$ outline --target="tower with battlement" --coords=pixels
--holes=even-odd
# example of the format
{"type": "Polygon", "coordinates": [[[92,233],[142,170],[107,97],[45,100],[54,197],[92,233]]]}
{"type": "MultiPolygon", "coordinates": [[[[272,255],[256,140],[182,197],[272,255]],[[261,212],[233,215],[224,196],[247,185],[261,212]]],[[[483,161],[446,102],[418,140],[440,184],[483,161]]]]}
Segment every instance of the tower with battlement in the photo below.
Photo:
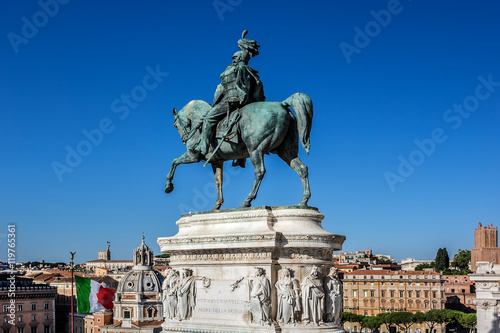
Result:
{"type": "Polygon", "coordinates": [[[497,227],[493,227],[493,225],[484,226],[479,222],[474,234],[474,247],[471,251],[471,268],[474,273],[477,268],[477,262],[486,261],[495,264],[500,263],[500,249],[498,246],[498,234],[497,227]]]}

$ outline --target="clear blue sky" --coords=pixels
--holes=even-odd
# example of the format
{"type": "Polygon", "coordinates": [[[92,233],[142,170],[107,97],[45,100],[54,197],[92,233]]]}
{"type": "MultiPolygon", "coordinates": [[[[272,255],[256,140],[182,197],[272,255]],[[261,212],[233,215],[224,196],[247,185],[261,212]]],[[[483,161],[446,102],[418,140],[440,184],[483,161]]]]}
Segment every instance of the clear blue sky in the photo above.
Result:
{"type": "MultiPolygon", "coordinates": [[[[324,227],[331,232],[346,235],[345,250],[372,248],[375,253],[389,254],[399,260],[408,257],[434,259],[438,247],[447,247],[451,257],[458,249],[473,248],[473,232],[478,223],[500,225],[500,53],[498,17],[500,6],[497,1],[467,1],[439,2],[427,0],[377,1],[210,1],[64,1],[56,7],[51,0],[33,1],[3,1],[0,10],[0,110],[0,217],[4,230],[0,230],[2,261],[6,256],[7,224],[17,225],[17,260],[69,261],[69,251],[76,251],[76,263],[94,259],[110,240],[113,259],[130,259],[143,231],[148,244],[159,254],[156,238],[174,235],[178,231],[175,222],[186,210],[207,210],[213,206],[213,175],[201,164],[178,167],[173,194],[163,193],[165,179],[171,160],[186,151],[172,125],[172,107],[180,108],[194,98],[211,101],[221,73],[230,62],[244,28],[261,45],[260,55],[250,60],[250,65],[259,71],[268,100],[281,101],[297,91],[309,94],[314,103],[311,156],[301,151],[301,159],[309,166],[312,197],[309,203],[325,214],[324,227]],[[86,153],[81,159],[67,159],[68,149],[86,153]],[[143,80],[150,71],[157,71],[157,81],[148,78],[145,91],[143,80]],[[94,133],[94,144],[89,144],[84,133],[94,133]],[[53,165],[66,166],[57,176],[53,165]],[[133,92],[136,100],[122,100],[133,92]],[[102,139],[93,130],[101,127],[102,139]]],[[[297,204],[301,198],[300,178],[275,155],[265,157],[267,172],[254,206],[297,204]]],[[[236,208],[248,193],[254,178],[252,165],[243,170],[226,167],[225,208],[236,208]]]]}

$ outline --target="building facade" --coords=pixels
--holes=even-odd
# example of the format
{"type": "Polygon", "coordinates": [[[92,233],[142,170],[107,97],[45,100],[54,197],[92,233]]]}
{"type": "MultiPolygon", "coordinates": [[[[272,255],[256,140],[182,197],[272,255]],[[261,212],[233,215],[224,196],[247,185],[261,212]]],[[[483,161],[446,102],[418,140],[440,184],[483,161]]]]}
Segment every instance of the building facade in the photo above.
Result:
{"type": "Polygon", "coordinates": [[[55,300],[57,292],[56,287],[47,286],[33,285],[31,280],[18,277],[15,278],[15,284],[11,284],[4,275],[0,280],[0,303],[2,307],[2,322],[0,329],[2,333],[56,333],[55,310],[55,300]]]}
{"type": "Polygon", "coordinates": [[[445,304],[444,281],[443,276],[435,272],[419,271],[362,270],[358,270],[344,274],[343,282],[344,292],[344,311],[350,312],[355,314],[375,316],[380,313],[387,312],[401,311],[416,312],[424,312],[434,309],[445,309],[445,304]]]}
{"type": "Polygon", "coordinates": [[[408,259],[403,259],[401,262],[401,268],[402,270],[411,271],[415,271],[417,266],[423,264],[430,264],[434,261],[432,260],[419,260],[412,258],[406,258],[408,259]]]}
{"type": "Polygon", "coordinates": [[[97,268],[106,269],[110,271],[116,271],[116,272],[129,270],[133,265],[133,260],[112,260],[111,255],[110,246],[108,245],[105,251],[98,251],[98,259],[86,262],[86,269],[91,272],[95,272],[97,268]]]}
{"type": "Polygon", "coordinates": [[[449,309],[458,310],[464,312],[474,312],[476,309],[476,305],[473,303],[476,297],[475,286],[474,280],[473,282],[468,275],[443,275],[444,283],[445,294],[446,304],[446,308],[449,309]]]}

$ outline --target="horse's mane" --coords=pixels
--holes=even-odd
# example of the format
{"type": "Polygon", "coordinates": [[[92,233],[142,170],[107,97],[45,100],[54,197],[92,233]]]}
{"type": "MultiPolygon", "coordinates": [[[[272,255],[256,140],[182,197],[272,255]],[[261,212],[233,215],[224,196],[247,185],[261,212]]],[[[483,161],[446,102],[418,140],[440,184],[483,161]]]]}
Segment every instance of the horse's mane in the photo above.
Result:
{"type": "Polygon", "coordinates": [[[192,100],[182,108],[182,110],[187,121],[188,121],[192,124],[197,124],[202,121],[205,115],[211,110],[212,106],[205,101],[201,100],[192,100]]]}

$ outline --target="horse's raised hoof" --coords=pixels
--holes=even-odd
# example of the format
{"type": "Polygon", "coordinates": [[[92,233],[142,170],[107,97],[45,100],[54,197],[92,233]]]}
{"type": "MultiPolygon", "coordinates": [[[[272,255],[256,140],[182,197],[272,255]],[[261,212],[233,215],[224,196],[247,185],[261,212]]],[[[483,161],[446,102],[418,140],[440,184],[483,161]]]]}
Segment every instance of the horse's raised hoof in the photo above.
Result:
{"type": "Polygon", "coordinates": [[[165,193],[171,193],[174,189],[174,187],[172,183],[171,182],[167,182],[166,186],[165,187],[165,193]]]}
{"type": "Polygon", "coordinates": [[[251,203],[246,201],[244,201],[240,204],[239,208],[246,208],[251,207],[251,203]]]}

